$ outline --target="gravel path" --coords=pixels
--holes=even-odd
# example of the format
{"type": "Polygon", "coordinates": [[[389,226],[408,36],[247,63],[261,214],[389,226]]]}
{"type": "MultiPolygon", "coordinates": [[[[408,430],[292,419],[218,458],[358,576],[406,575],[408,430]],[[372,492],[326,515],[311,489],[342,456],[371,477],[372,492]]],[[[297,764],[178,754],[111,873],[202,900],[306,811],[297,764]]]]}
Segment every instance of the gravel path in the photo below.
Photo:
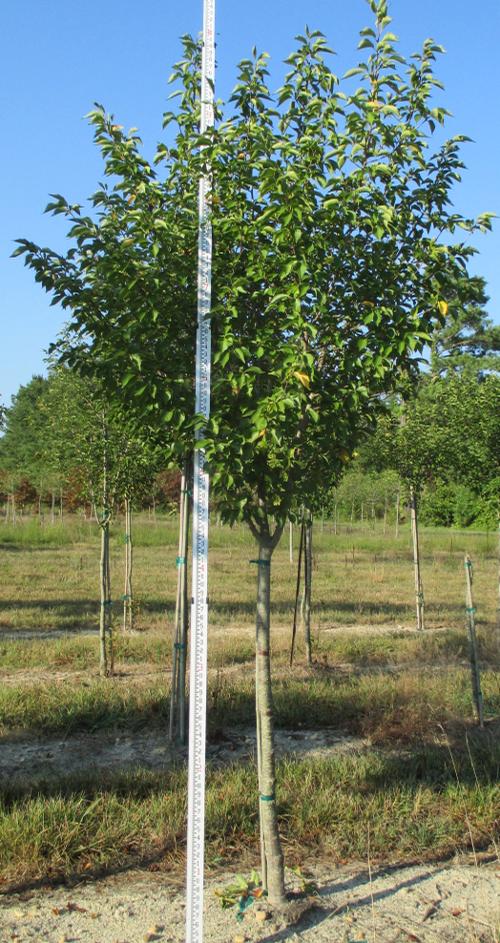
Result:
{"type": "MultiPolygon", "coordinates": [[[[286,926],[270,914],[260,923],[250,908],[242,924],[238,924],[232,911],[223,911],[213,892],[232,879],[228,874],[209,880],[206,890],[205,942],[210,943],[235,943],[245,940],[255,943],[407,943],[497,943],[500,923],[499,895],[500,885],[500,866],[497,862],[478,866],[458,863],[372,871],[371,878],[366,869],[342,869],[318,875],[320,893],[314,906],[291,926],[286,926]]],[[[184,900],[182,891],[173,887],[166,877],[155,874],[135,873],[66,888],[46,889],[6,896],[0,899],[0,940],[22,943],[176,943],[184,941],[184,900]]]]}

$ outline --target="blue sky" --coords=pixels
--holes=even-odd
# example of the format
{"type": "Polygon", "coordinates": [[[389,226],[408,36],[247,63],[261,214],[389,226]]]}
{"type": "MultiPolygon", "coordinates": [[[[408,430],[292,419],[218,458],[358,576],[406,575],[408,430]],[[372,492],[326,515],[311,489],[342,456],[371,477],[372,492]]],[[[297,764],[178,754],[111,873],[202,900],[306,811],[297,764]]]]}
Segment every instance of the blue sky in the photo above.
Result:
{"type": "MultiPolygon", "coordinates": [[[[161,135],[161,119],[168,91],[166,80],[180,50],[179,37],[185,32],[197,33],[201,27],[202,0],[150,0],[146,5],[134,0],[85,0],[79,4],[61,0],[4,0],[0,78],[0,98],[4,143],[0,153],[2,218],[0,246],[1,323],[0,400],[8,404],[11,395],[35,373],[43,371],[43,353],[63,325],[64,318],[19,259],[10,259],[14,238],[23,236],[61,251],[65,246],[63,222],[42,214],[50,192],[59,192],[74,202],[83,201],[95,188],[101,174],[100,160],[84,116],[98,100],[126,127],[138,126],[149,157],[161,135]]],[[[456,209],[469,216],[488,210],[500,214],[500,104],[500,5],[497,0],[438,0],[392,0],[393,27],[405,55],[415,51],[429,35],[444,45],[448,53],[438,61],[437,74],[447,87],[437,101],[454,113],[447,125],[447,134],[464,133],[475,140],[463,149],[468,170],[455,194],[456,209]]],[[[251,3],[217,0],[217,94],[224,98],[233,84],[236,61],[249,54],[253,45],[270,53],[273,78],[278,87],[282,71],[281,60],[293,49],[293,37],[307,25],[323,30],[337,54],[333,68],[340,74],[357,63],[358,30],[372,20],[365,0],[255,0],[251,3]]],[[[487,278],[491,317],[500,322],[500,219],[490,235],[473,237],[479,253],[471,268],[487,278]]]]}

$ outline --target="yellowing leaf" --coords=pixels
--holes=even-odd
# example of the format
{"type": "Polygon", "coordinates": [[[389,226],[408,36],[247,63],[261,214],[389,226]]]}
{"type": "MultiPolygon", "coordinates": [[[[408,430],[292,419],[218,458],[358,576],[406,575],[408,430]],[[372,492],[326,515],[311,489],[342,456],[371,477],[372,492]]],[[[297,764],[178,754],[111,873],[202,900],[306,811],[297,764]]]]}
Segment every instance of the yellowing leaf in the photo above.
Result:
{"type": "Polygon", "coordinates": [[[294,371],[294,375],[306,389],[310,389],[310,380],[309,376],[305,373],[298,371],[294,371]]]}
{"type": "Polygon", "coordinates": [[[350,455],[348,451],[344,449],[340,449],[340,458],[343,464],[349,463],[350,459],[350,455]]]}
{"type": "Polygon", "coordinates": [[[438,308],[442,316],[446,316],[448,312],[448,307],[449,307],[447,302],[441,299],[438,303],[438,308]]]}

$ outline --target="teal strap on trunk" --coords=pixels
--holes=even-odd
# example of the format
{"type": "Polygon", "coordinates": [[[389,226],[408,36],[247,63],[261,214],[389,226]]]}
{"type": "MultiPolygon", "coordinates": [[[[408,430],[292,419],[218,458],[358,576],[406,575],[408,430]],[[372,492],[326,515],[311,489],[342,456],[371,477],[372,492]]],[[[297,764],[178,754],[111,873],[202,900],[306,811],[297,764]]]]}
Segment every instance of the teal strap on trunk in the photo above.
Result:
{"type": "Polygon", "coordinates": [[[476,612],[476,607],[466,607],[466,611],[472,613],[476,612]]]}
{"type": "Polygon", "coordinates": [[[130,600],[132,598],[131,595],[127,594],[125,594],[121,596],[121,600],[124,601],[130,600]]]}
{"type": "Polygon", "coordinates": [[[113,604],[111,599],[107,600],[106,600],[101,603],[101,606],[105,607],[109,607],[113,604]]]}
{"type": "Polygon", "coordinates": [[[262,795],[262,793],[259,797],[260,801],[270,802],[275,800],[275,795],[262,795]]]}
{"type": "Polygon", "coordinates": [[[187,558],[183,556],[177,556],[176,559],[176,564],[178,567],[187,563],[187,558]]]}
{"type": "Polygon", "coordinates": [[[186,648],[186,644],[184,643],[180,643],[176,642],[175,644],[174,642],[174,648],[177,650],[182,650],[186,648]]]}
{"type": "Polygon", "coordinates": [[[258,558],[259,559],[253,559],[249,560],[250,565],[251,564],[255,564],[259,566],[270,567],[271,565],[271,561],[258,558]]]}

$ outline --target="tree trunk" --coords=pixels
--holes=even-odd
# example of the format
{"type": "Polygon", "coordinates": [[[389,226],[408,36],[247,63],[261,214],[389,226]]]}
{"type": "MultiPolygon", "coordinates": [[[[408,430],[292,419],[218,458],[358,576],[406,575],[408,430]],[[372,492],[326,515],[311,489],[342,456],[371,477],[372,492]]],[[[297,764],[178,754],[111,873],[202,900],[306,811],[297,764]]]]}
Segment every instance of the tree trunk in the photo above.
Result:
{"type": "Polygon", "coordinates": [[[63,490],[61,486],[59,493],[59,514],[61,522],[62,522],[63,518],[63,490]]]}
{"type": "Polygon", "coordinates": [[[395,538],[398,539],[399,537],[400,513],[400,487],[398,489],[396,497],[395,520],[395,538]]]}
{"type": "Polygon", "coordinates": [[[419,542],[418,529],[418,520],[417,499],[414,487],[410,485],[410,501],[411,527],[413,551],[415,586],[416,606],[417,628],[420,631],[425,628],[424,617],[424,597],[422,580],[421,575],[419,542]]]}
{"type": "Polygon", "coordinates": [[[127,497],[124,502],[125,520],[125,568],[124,585],[123,608],[123,632],[130,631],[133,629],[133,603],[132,580],[133,551],[132,540],[132,529],[131,506],[130,499],[127,497]]]}
{"type": "Polygon", "coordinates": [[[385,498],[384,505],[383,526],[383,535],[386,536],[387,532],[387,522],[388,504],[388,500],[386,496],[385,498]]]}
{"type": "Polygon", "coordinates": [[[289,522],[289,560],[290,564],[293,564],[293,524],[291,520],[289,522]]]}
{"type": "Polygon", "coordinates": [[[51,525],[55,524],[55,492],[52,488],[51,497],[51,525]]]}
{"type": "Polygon", "coordinates": [[[279,836],[275,790],[276,786],[270,651],[270,594],[271,560],[273,549],[273,542],[261,536],[258,545],[256,625],[256,697],[257,753],[262,876],[263,887],[267,890],[270,905],[283,909],[286,904],[283,855],[279,836]]]}
{"type": "Polygon", "coordinates": [[[338,511],[337,504],[336,502],[334,505],[334,535],[337,536],[338,528],[338,519],[337,515],[338,511]]]}
{"type": "Polygon", "coordinates": [[[301,625],[303,629],[306,657],[307,665],[312,665],[311,634],[311,599],[312,577],[312,515],[308,511],[304,513],[304,581],[301,605],[301,625]]]}
{"type": "Polygon", "coordinates": [[[169,737],[171,741],[177,739],[183,744],[186,739],[186,676],[188,629],[188,613],[187,552],[189,525],[189,512],[190,506],[188,490],[188,479],[187,466],[185,465],[182,473],[179,506],[179,534],[177,564],[177,589],[175,615],[170,711],[169,724],[169,737]]]}

